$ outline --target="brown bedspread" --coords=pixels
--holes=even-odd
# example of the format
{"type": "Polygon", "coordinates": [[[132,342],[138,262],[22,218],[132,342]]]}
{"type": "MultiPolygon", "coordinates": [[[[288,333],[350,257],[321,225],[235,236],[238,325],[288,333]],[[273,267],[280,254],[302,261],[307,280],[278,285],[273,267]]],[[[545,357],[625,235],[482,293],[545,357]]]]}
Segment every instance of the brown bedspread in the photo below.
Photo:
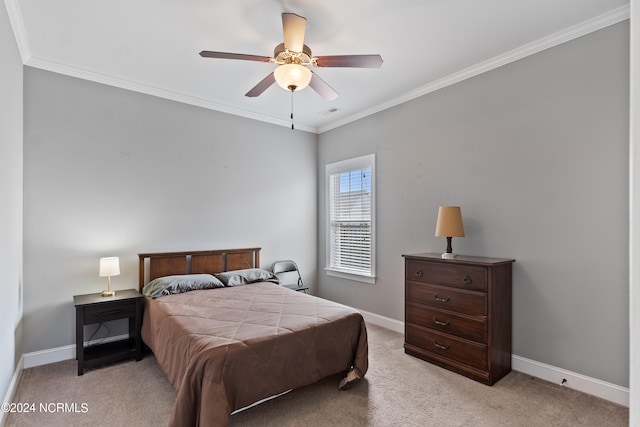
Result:
{"type": "Polygon", "coordinates": [[[194,291],[154,299],[146,298],[142,332],[143,340],[153,351],[160,365],[177,392],[177,398],[170,422],[170,426],[226,426],[232,412],[268,397],[315,382],[327,376],[354,369],[360,378],[366,373],[368,366],[368,349],[366,328],[361,314],[346,306],[290,290],[271,283],[261,282],[243,286],[194,291]]]}

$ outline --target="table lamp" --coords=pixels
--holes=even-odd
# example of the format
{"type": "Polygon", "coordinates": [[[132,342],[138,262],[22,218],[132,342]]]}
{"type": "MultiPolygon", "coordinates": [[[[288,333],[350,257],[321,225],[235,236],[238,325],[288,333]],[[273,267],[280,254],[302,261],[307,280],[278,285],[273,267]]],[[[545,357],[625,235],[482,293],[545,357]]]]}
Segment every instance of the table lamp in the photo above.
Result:
{"type": "Polygon", "coordinates": [[[438,237],[447,237],[447,247],[446,252],[442,254],[442,258],[447,259],[454,259],[458,256],[452,252],[452,237],[465,237],[461,213],[461,208],[457,206],[441,206],[439,208],[435,236],[438,237]]]}
{"type": "Polygon", "coordinates": [[[102,292],[102,297],[111,296],[115,296],[116,292],[110,289],[110,276],[116,276],[120,274],[119,263],[119,257],[106,257],[100,259],[100,263],[99,274],[100,277],[108,277],[108,289],[102,292]]]}

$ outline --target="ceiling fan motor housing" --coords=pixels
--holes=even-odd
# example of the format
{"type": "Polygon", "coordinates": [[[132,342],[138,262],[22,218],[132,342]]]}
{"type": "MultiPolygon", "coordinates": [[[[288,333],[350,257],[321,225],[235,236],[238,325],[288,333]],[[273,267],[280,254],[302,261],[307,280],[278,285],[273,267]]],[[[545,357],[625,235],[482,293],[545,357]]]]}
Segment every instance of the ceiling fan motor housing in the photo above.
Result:
{"type": "Polygon", "coordinates": [[[312,58],[312,54],[311,50],[307,45],[303,45],[303,52],[295,52],[287,50],[283,42],[275,47],[274,52],[274,62],[281,65],[293,63],[303,65],[309,65],[313,63],[312,58]]]}

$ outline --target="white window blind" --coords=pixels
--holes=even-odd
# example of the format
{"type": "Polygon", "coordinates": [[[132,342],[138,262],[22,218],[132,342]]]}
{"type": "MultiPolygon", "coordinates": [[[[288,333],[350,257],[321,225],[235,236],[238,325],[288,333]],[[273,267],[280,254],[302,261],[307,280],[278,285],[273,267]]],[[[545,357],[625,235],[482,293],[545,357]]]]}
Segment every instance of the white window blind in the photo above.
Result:
{"type": "Polygon", "coordinates": [[[327,165],[328,217],[327,231],[328,246],[328,270],[343,273],[369,277],[374,277],[374,181],[373,177],[374,169],[374,155],[367,156],[327,165]]]}

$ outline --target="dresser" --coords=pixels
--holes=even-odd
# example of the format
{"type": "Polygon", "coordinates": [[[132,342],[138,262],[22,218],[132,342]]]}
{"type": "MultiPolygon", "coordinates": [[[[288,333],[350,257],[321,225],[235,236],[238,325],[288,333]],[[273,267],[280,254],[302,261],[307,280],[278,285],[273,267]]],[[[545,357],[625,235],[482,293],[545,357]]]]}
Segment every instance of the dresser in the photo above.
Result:
{"type": "Polygon", "coordinates": [[[415,356],[488,385],[492,385],[511,371],[512,266],[514,259],[459,256],[455,259],[442,259],[439,253],[403,255],[405,262],[405,353],[415,356]]]}

